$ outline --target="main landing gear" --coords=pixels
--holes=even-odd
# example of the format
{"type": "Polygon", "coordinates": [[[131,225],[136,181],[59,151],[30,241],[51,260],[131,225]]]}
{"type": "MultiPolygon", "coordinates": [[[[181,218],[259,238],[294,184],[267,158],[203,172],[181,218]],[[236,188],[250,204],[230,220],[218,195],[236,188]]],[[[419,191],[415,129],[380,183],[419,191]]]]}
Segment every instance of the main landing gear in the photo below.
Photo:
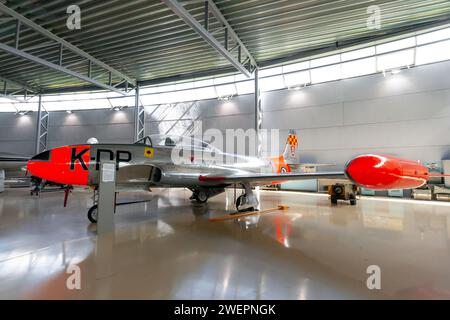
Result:
{"type": "Polygon", "coordinates": [[[254,211],[257,210],[259,204],[257,198],[256,198],[250,185],[246,183],[247,184],[242,184],[243,188],[244,188],[245,192],[237,198],[236,203],[236,209],[240,212],[254,211]]]}
{"type": "MultiPolygon", "coordinates": [[[[256,211],[259,205],[257,198],[255,196],[251,187],[248,183],[241,184],[245,190],[243,194],[239,196],[236,200],[236,208],[239,212],[256,211]]],[[[225,192],[225,189],[220,187],[208,188],[202,187],[200,188],[189,188],[193,193],[190,199],[198,203],[206,203],[208,200],[210,198],[221,193],[225,192]]]]}
{"type": "Polygon", "coordinates": [[[190,188],[190,189],[193,193],[191,197],[188,199],[196,201],[198,203],[202,204],[207,202],[209,198],[210,198],[226,191],[225,190],[224,188],[190,188]]]}

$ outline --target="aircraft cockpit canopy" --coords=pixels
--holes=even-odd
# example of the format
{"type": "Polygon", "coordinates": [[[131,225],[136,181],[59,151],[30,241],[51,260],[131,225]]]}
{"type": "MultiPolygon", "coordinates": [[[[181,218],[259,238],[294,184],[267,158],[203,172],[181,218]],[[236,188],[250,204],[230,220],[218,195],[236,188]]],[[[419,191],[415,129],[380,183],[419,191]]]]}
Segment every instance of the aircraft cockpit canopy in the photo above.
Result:
{"type": "Polygon", "coordinates": [[[192,148],[192,149],[208,151],[219,151],[218,149],[208,143],[198,139],[189,136],[185,136],[165,135],[157,134],[147,136],[135,142],[135,144],[142,144],[153,147],[177,147],[187,149],[192,148]]]}
{"type": "Polygon", "coordinates": [[[152,146],[152,141],[150,137],[148,136],[146,136],[136,141],[134,144],[143,144],[148,146],[152,146]]]}

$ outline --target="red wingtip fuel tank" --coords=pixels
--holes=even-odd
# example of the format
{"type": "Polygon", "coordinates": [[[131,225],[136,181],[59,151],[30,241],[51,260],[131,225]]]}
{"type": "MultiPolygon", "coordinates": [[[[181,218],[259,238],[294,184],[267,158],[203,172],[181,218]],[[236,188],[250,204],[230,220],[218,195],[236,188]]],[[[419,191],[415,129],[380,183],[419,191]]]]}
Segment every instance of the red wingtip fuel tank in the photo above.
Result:
{"type": "Polygon", "coordinates": [[[28,161],[27,168],[28,172],[32,175],[49,181],[61,184],[78,185],[88,185],[90,150],[90,145],[78,145],[76,146],[65,146],[46,151],[35,156],[30,160],[28,161]]]}
{"type": "Polygon", "coordinates": [[[377,190],[398,189],[408,189],[417,188],[427,183],[429,176],[427,168],[419,163],[413,161],[397,158],[390,156],[369,154],[359,156],[349,161],[346,167],[346,173],[348,178],[364,188],[377,190]]]}

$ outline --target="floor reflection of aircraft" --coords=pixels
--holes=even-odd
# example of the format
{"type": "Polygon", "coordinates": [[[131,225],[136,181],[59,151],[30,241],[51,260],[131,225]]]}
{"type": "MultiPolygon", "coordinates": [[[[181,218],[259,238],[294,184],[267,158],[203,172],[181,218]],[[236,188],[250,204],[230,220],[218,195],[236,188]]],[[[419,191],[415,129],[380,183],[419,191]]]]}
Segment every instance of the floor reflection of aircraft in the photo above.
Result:
{"type": "MultiPolygon", "coordinates": [[[[427,168],[416,162],[394,158],[389,156],[369,155],[358,156],[347,163],[345,172],[292,172],[288,159],[296,157],[298,146],[298,138],[295,132],[291,130],[287,139],[284,153],[277,157],[267,158],[257,158],[225,153],[205,142],[188,137],[162,136],[147,136],[133,144],[88,144],[58,147],[36,155],[28,163],[27,169],[33,176],[67,185],[86,185],[97,187],[99,183],[99,170],[101,160],[115,161],[117,173],[116,184],[118,190],[125,189],[131,190],[142,189],[147,190],[151,187],[182,187],[190,189],[193,193],[191,198],[202,204],[210,198],[225,191],[226,186],[241,185],[245,192],[236,199],[236,208],[240,211],[253,210],[258,206],[258,202],[252,190],[252,186],[274,184],[286,181],[327,178],[343,178],[347,177],[363,187],[375,189],[397,189],[418,187],[426,183],[429,177],[427,168]]],[[[90,209],[88,217],[95,223],[97,215],[97,206],[90,209]]]]}
{"type": "Polygon", "coordinates": [[[286,247],[289,247],[289,240],[292,228],[292,223],[291,218],[283,215],[279,215],[279,216],[274,217],[274,220],[276,228],[276,238],[279,243],[286,247]]]}

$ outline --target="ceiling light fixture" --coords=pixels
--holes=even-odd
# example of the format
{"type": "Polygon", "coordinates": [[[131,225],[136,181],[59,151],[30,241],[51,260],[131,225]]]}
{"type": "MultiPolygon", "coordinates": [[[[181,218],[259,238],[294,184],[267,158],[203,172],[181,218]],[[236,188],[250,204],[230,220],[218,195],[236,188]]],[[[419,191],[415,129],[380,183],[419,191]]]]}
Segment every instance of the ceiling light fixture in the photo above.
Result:
{"type": "Polygon", "coordinates": [[[392,69],[388,70],[383,70],[383,76],[386,78],[397,75],[397,74],[401,73],[403,69],[409,69],[412,67],[408,65],[408,66],[397,68],[392,69]]]}
{"type": "Polygon", "coordinates": [[[218,99],[220,101],[230,101],[233,97],[235,95],[231,94],[233,95],[221,96],[219,96],[218,99]]]}
{"type": "Polygon", "coordinates": [[[297,91],[301,90],[308,86],[308,84],[306,83],[304,84],[302,84],[290,86],[286,87],[289,89],[287,90],[292,90],[297,91]]]}
{"type": "Polygon", "coordinates": [[[27,115],[29,112],[32,112],[30,111],[18,111],[17,110],[16,115],[23,116],[27,115]]]}

